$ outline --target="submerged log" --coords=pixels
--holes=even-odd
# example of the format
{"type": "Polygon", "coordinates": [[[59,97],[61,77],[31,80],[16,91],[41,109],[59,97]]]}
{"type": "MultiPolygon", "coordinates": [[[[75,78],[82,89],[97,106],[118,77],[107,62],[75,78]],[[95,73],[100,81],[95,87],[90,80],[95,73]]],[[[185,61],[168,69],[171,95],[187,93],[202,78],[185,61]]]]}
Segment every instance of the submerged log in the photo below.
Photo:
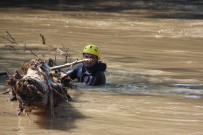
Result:
{"type": "Polygon", "coordinates": [[[17,76],[15,75],[8,80],[7,83],[11,88],[17,99],[19,103],[20,115],[23,111],[27,112],[31,112],[34,109],[42,108],[47,109],[47,108],[51,111],[51,115],[54,116],[54,109],[53,111],[54,106],[56,106],[61,102],[65,100],[67,101],[71,98],[67,91],[67,87],[65,87],[60,83],[55,82],[52,78],[50,71],[50,68],[45,60],[41,59],[35,59],[37,60],[32,60],[30,64],[26,64],[26,66],[22,68],[24,75],[20,76],[19,75],[17,76]]]}

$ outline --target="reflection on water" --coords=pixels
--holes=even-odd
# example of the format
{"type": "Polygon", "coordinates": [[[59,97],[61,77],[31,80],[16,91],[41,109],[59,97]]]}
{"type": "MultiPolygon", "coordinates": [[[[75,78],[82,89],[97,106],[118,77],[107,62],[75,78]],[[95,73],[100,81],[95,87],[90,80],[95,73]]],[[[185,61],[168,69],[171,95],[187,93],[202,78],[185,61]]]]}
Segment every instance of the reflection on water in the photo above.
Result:
{"type": "MultiPolygon", "coordinates": [[[[36,6],[34,2],[32,6],[27,5],[27,8],[21,3],[14,5],[15,9],[5,9],[1,4],[0,19],[0,27],[2,34],[7,30],[14,36],[17,41],[30,47],[35,53],[46,58],[54,58],[54,54],[49,51],[55,47],[66,47],[70,48],[70,53],[73,59],[81,58],[81,48],[88,43],[95,43],[99,45],[102,51],[102,60],[107,63],[108,69],[106,73],[107,83],[105,86],[97,87],[87,87],[76,83],[79,89],[69,90],[75,101],[68,104],[64,103],[55,109],[56,117],[53,119],[45,112],[37,110],[30,114],[30,118],[24,114],[23,116],[16,116],[17,103],[7,101],[9,95],[0,95],[0,134],[45,134],[54,135],[58,134],[89,135],[111,135],[158,134],[199,135],[203,134],[203,110],[202,99],[203,89],[202,60],[203,22],[201,18],[201,2],[197,3],[185,0],[186,5],[171,1],[164,5],[160,1],[150,2],[136,1],[130,4],[126,1],[120,1],[121,3],[115,1],[101,2],[90,10],[86,9],[93,6],[91,2],[86,3],[87,7],[79,5],[78,10],[74,10],[76,3],[60,5],[58,11],[56,3],[51,3],[53,7],[43,9],[44,5],[36,6]],[[40,33],[46,36],[46,45],[42,45],[40,37],[40,33]],[[168,4],[173,6],[173,10],[168,10],[168,4]],[[109,6],[109,2],[114,4],[109,6]],[[44,10],[35,10],[39,8],[44,10]]],[[[15,69],[19,69],[23,63],[34,57],[28,51],[24,51],[22,46],[16,46],[17,52],[3,46],[9,44],[1,38],[0,43],[0,72],[6,69],[11,72],[15,69]]],[[[2,93],[6,88],[4,85],[5,80],[0,77],[0,88],[2,93]]],[[[64,56],[57,56],[59,64],[63,62],[64,56]]]]}
{"type": "Polygon", "coordinates": [[[36,113],[30,114],[31,120],[25,116],[18,117],[8,112],[15,112],[12,104],[2,101],[1,110],[6,110],[6,115],[0,115],[3,124],[0,125],[1,133],[6,134],[65,134],[70,133],[75,135],[80,134],[91,135],[116,134],[127,134],[131,135],[138,134],[151,134],[149,133],[158,134],[202,134],[203,110],[202,99],[190,99],[175,95],[139,95],[141,94],[129,95],[111,94],[104,92],[98,92],[90,90],[86,91],[84,89],[81,91],[74,91],[73,95],[80,95],[80,97],[74,96],[75,101],[70,104],[74,107],[70,109],[68,105],[63,104],[60,108],[56,108],[56,117],[52,119],[43,113],[36,113]],[[75,109],[81,113],[79,114],[75,113],[75,109]],[[8,105],[6,108],[5,104],[8,105]]]}

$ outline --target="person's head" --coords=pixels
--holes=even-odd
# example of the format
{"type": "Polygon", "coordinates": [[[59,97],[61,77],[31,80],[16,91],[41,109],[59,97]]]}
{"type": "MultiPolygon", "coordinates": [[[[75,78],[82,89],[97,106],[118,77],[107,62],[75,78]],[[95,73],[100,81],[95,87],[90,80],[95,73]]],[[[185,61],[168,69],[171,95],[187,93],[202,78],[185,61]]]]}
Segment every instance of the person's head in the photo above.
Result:
{"type": "Polygon", "coordinates": [[[95,45],[94,44],[90,44],[86,46],[85,46],[83,50],[83,58],[91,59],[91,61],[87,62],[85,62],[85,66],[87,67],[91,67],[95,65],[97,63],[98,63],[99,60],[101,56],[99,48],[95,45]]]}

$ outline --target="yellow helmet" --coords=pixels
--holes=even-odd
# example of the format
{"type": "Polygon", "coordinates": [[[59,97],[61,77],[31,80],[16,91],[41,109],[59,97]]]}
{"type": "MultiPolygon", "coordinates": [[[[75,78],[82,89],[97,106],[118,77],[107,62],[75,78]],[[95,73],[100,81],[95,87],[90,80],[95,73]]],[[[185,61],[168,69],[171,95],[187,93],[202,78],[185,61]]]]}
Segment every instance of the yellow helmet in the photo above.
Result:
{"type": "Polygon", "coordinates": [[[94,44],[90,44],[86,46],[85,47],[83,50],[83,55],[84,53],[96,55],[99,59],[101,55],[100,52],[99,48],[95,45],[94,44]]]}

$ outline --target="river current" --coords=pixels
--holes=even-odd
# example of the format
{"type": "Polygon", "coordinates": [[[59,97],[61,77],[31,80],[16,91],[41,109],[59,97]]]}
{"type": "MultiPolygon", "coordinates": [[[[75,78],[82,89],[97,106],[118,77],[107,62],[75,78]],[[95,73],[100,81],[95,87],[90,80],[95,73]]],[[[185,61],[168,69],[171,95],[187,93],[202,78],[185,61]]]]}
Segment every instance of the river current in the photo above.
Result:
{"type": "MultiPolygon", "coordinates": [[[[107,85],[99,87],[89,87],[76,83],[78,89],[71,89],[70,92],[75,101],[69,104],[65,103],[55,109],[56,117],[52,119],[46,112],[34,111],[27,116],[24,114],[21,116],[17,116],[17,102],[12,102],[8,101],[10,95],[0,95],[0,134],[5,135],[16,134],[14,135],[43,134],[56,135],[60,134],[83,135],[146,135],[150,134],[155,135],[203,135],[203,66],[202,62],[203,58],[202,54],[203,50],[203,37],[202,2],[196,3],[189,2],[185,5],[180,3],[173,2],[165,4],[156,2],[146,3],[142,1],[132,2],[126,1],[110,1],[105,3],[100,1],[93,9],[93,5],[74,4],[66,5],[64,4],[44,6],[26,5],[15,6],[11,8],[6,3],[5,7],[1,5],[0,12],[0,26],[1,36],[7,37],[7,30],[18,43],[15,50],[5,46],[11,43],[3,38],[0,39],[0,71],[8,71],[12,73],[15,70],[20,70],[23,63],[36,57],[29,52],[24,50],[25,45],[40,57],[55,59],[54,48],[68,48],[69,57],[68,62],[82,58],[81,51],[86,44],[91,43],[97,44],[100,48],[102,53],[101,60],[108,65],[106,73],[107,85]],[[46,45],[42,44],[41,34],[46,38],[46,45]],[[171,6],[171,10],[165,6],[168,4],[171,6]],[[93,10],[88,10],[88,7],[93,10]]],[[[58,51],[56,58],[58,64],[62,64],[66,57],[58,51]]],[[[0,87],[1,92],[5,91],[8,87],[4,85],[6,79],[1,76],[0,87]]]]}

